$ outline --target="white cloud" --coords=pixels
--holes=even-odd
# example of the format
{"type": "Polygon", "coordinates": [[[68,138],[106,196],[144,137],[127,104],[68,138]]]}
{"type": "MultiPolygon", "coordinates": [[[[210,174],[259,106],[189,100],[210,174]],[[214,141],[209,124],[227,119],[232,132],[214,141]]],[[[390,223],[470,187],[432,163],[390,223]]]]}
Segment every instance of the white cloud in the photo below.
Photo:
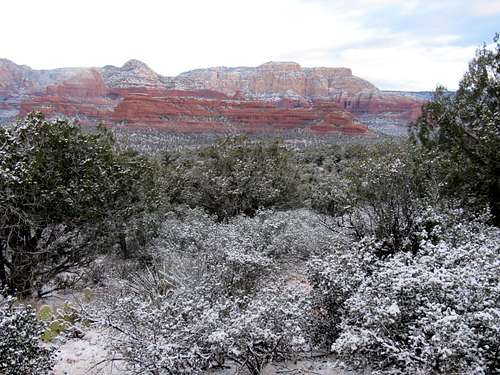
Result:
{"type": "Polygon", "coordinates": [[[396,7],[406,12],[410,12],[414,10],[419,6],[422,1],[420,0],[358,0],[360,6],[367,8],[367,7],[374,8],[384,8],[388,6],[392,7],[396,7]]]}
{"type": "Polygon", "coordinates": [[[472,4],[472,8],[474,15],[479,16],[493,16],[499,14],[500,14],[500,1],[498,0],[475,0],[472,4]]]}
{"type": "Polygon", "coordinates": [[[402,45],[396,48],[380,48],[347,50],[340,53],[340,60],[344,64],[353,68],[354,73],[371,81],[378,86],[390,89],[421,90],[434,89],[438,83],[452,89],[456,89],[459,81],[467,68],[467,62],[474,54],[475,46],[463,47],[450,46],[440,47],[419,47],[402,45]]]}
{"type": "Polygon", "coordinates": [[[254,65],[273,59],[297,46],[322,47],[332,44],[338,46],[347,41],[361,41],[369,38],[370,33],[359,25],[316,4],[305,5],[297,0],[254,0],[250,2],[227,0],[197,1],[193,0],[173,1],[90,0],[80,1],[53,0],[49,2],[18,0],[2,4],[2,20],[0,32],[3,36],[0,51],[0,55],[39,68],[46,68],[71,65],[86,65],[121,64],[130,58],[142,59],[163,74],[175,74],[191,68],[213,65],[254,65]]]}
{"type": "Polygon", "coordinates": [[[467,62],[472,56],[470,47],[454,47],[448,46],[460,37],[453,35],[436,35],[433,40],[421,40],[411,35],[396,34],[388,27],[373,29],[365,25],[370,12],[386,7],[395,7],[401,12],[410,13],[423,4],[424,0],[266,0],[171,0],[167,1],[147,0],[138,1],[130,0],[49,0],[17,0],[3,2],[2,11],[0,56],[37,68],[50,68],[66,66],[101,66],[106,64],[121,65],[130,58],[141,59],[161,74],[174,75],[186,70],[202,67],[223,65],[230,66],[245,65],[254,66],[270,60],[293,59],[304,65],[349,66],[360,76],[391,87],[432,89],[437,81],[454,87],[467,62]],[[378,40],[388,40],[386,44],[374,44],[378,40]],[[329,51],[336,51],[333,57],[329,51]]]}
{"type": "Polygon", "coordinates": [[[376,43],[366,43],[354,47],[313,49],[294,52],[283,56],[283,59],[296,60],[304,66],[311,67],[320,65],[325,66],[340,66],[349,67],[353,70],[353,74],[368,80],[380,88],[385,89],[424,91],[434,89],[438,84],[446,86],[450,90],[456,89],[460,80],[467,69],[469,61],[473,58],[476,46],[457,46],[448,44],[460,38],[456,35],[445,35],[428,37],[412,38],[404,34],[397,34],[386,31],[379,33],[380,40],[376,43]]]}

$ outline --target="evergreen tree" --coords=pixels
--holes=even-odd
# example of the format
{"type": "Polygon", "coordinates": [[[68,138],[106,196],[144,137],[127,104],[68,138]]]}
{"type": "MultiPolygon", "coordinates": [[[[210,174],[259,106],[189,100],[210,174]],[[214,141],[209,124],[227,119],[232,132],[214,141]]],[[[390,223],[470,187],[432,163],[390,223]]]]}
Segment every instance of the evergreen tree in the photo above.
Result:
{"type": "Polygon", "coordinates": [[[477,51],[454,96],[446,96],[443,88],[437,88],[434,100],[423,106],[423,114],[413,125],[412,131],[414,136],[427,147],[445,155],[450,162],[446,173],[447,191],[462,198],[475,198],[475,202],[484,200],[489,204],[495,225],[500,225],[500,49],[499,34],[494,37],[493,49],[484,45],[477,51]]]}
{"type": "Polygon", "coordinates": [[[110,229],[119,227],[121,222],[127,220],[141,208],[145,199],[143,180],[148,169],[144,161],[137,157],[117,154],[113,149],[113,141],[109,133],[103,130],[92,133],[82,131],[78,125],[62,120],[46,121],[41,113],[33,113],[17,124],[0,130],[0,283],[11,291],[26,296],[37,290],[40,295],[42,286],[64,272],[72,271],[91,260],[101,239],[114,236],[110,229]]]}

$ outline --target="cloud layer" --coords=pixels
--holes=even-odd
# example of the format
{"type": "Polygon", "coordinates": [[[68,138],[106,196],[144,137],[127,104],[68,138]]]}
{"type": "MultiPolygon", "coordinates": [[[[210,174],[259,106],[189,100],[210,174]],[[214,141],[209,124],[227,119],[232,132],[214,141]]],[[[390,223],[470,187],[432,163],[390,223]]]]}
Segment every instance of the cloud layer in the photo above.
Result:
{"type": "Polygon", "coordinates": [[[250,1],[230,0],[137,1],[127,0],[46,1],[28,0],[15,0],[2,5],[2,12],[0,56],[37,68],[51,68],[65,66],[101,66],[105,64],[121,65],[130,58],[141,59],[161,74],[172,75],[194,68],[212,66],[258,65],[269,60],[294,60],[305,66],[349,66],[358,75],[385,89],[431,90],[439,83],[454,89],[478,45],[491,40],[500,20],[500,0],[478,0],[474,2],[457,0],[426,1],[422,0],[254,0],[250,1]]]}

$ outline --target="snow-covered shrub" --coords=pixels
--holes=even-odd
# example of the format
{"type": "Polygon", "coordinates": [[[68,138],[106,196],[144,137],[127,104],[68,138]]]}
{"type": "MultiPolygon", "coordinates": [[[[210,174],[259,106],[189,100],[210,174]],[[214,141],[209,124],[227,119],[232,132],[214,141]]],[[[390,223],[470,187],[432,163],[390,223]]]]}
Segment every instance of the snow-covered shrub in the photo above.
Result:
{"type": "Polygon", "coordinates": [[[418,182],[413,172],[414,166],[410,153],[398,149],[385,155],[361,160],[353,166],[347,177],[351,185],[351,202],[356,208],[350,214],[351,224],[358,240],[367,236],[374,237],[383,244],[384,251],[388,253],[405,249],[411,249],[415,243],[413,237],[417,218],[420,214],[421,206],[418,191],[418,182]]]}
{"type": "Polygon", "coordinates": [[[306,332],[304,330],[304,321],[308,303],[303,290],[291,287],[269,287],[259,292],[257,296],[251,300],[246,308],[234,310],[225,322],[225,326],[220,327],[209,338],[213,343],[217,342],[225,348],[226,357],[244,367],[252,374],[260,374],[266,364],[276,360],[284,360],[292,358],[295,354],[308,349],[306,332]]]}
{"type": "Polygon", "coordinates": [[[15,305],[13,298],[0,298],[0,373],[4,375],[38,375],[49,374],[54,364],[54,350],[42,345],[40,338],[45,329],[45,324],[37,320],[35,311],[31,306],[15,305]]]}
{"type": "Polygon", "coordinates": [[[378,260],[371,248],[378,245],[374,240],[366,239],[359,243],[348,246],[338,242],[332,244],[332,252],[326,256],[315,257],[309,261],[307,272],[308,279],[312,289],[311,297],[310,328],[313,340],[320,346],[330,346],[339,335],[341,318],[347,307],[345,303],[356,291],[367,275],[374,271],[378,260]]]}
{"type": "MultiPolygon", "coordinates": [[[[261,212],[252,218],[240,217],[221,223],[200,211],[186,210],[172,215],[166,220],[161,235],[150,253],[154,256],[153,269],[143,271],[143,277],[128,281],[122,293],[112,293],[93,319],[99,320],[106,326],[114,329],[111,346],[121,353],[134,373],[150,372],[155,374],[187,372],[198,373],[208,368],[220,366],[227,361],[256,374],[270,361],[289,358],[306,346],[307,338],[303,330],[307,307],[307,289],[303,285],[290,283],[280,269],[279,257],[273,257],[277,253],[286,253],[286,248],[279,248],[278,239],[288,238],[284,245],[293,247],[295,236],[285,222],[296,214],[261,212]],[[157,281],[163,281],[168,287],[160,293],[156,291],[157,281]],[[156,272],[153,284],[146,280],[152,271],[156,272]]],[[[312,220],[306,212],[295,217],[292,227],[298,229],[299,222],[312,220]]],[[[320,236],[323,242],[314,242],[312,229],[310,237],[312,246],[326,247],[327,238],[320,236]]],[[[306,242],[302,241],[296,247],[307,247],[306,242]]]]}
{"type": "Polygon", "coordinates": [[[99,315],[107,317],[104,321],[99,322],[104,326],[112,328],[113,332],[110,338],[110,348],[119,353],[118,357],[124,358],[130,372],[136,374],[191,373],[195,373],[216,364],[220,358],[217,348],[205,347],[206,337],[220,325],[219,316],[224,314],[225,306],[212,300],[202,294],[188,294],[176,293],[165,296],[160,296],[152,300],[139,298],[137,294],[115,299],[111,295],[109,300],[105,301],[99,315]]]}
{"type": "Polygon", "coordinates": [[[260,278],[272,269],[272,260],[264,252],[266,239],[261,235],[260,227],[245,225],[245,219],[227,223],[219,223],[215,219],[197,210],[188,210],[181,213],[182,217],[172,217],[164,223],[164,229],[161,233],[158,241],[152,250],[156,263],[162,274],[174,286],[194,287],[200,283],[204,283],[212,288],[212,293],[233,294],[244,294],[252,292],[260,278]]]}
{"type": "Polygon", "coordinates": [[[253,217],[241,216],[229,219],[226,223],[218,223],[215,218],[195,209],[196,210],[183,210],[165,221],[153,252],[156,256],[167,253],[194,253],[217,250],[222,247],[240,247],[258,252],[277,260],[285,258],[307,258],[315,254],[322,254],[329,251],[330,243],[339,235],[334,233],[324,224],[327,219],[307,210],[278,211],[268,210],[258,210],[253,217]]]}
{"type": "MultiPolygon", "coordinates": [[[[260,211],[253,217],[240,216],[221,223],[199,210],[187,209],[170,215],[164,223],[157,242],[149,251],[154,259],[151,269],[155,269],[172,285],[185,287],[197,285],[202,279],[206,281],[210,273],[211,285],[224,293],[248,294],[255,289],[257,281],[277,268],[283,268],[283,263],[293,263],[294,272],[298,270],[297,258],[306,260],[315,254],[324,254],[338,235],[327,229],[314,213],[304,210],[284,212],[260,211]]],[[[149,283],[139,282],[139,289],[144,285],[149,283]]]]}
{"type": "Polygon", "coordinates": [[[335,234],[325,223],[331,222],[330,218],[320,216],[308,210],[293,210],[295,211],[278,212],[266,211],[260,212],[252,219],[252,223],[257,226],[254,231],[257,233],[265,233],[268,239],[264,250],[267,255],[280,262],[286,262],[293,263],[294,270],[297,270],[297,260],[306,260],[316,255],[322,255],[329,252],[332,242],[338,241],[338,239],[344,235],[340,232],[335,234]]]}
{"type": "Polygon", "coordinates": [[[353,158],[339,161],[335,169],[328,173],[318,171],[310,191],[310,206],[318,212],[337,218],[338,223],[351,229],[356,241],[366,237],[373,237],[382,244],[380,255],[384,256],[395,251],[412,250],[418,243],[415,238],[416,222],[421,213],[422,208],[435,201],[436,182],[433,173],[427,169],[432,168],[430,162],[424,165],[429,168],[421,167],[422,161],[417,146],[404,143],[387,143],[380,144],[358,151],[353,158]]]}
{"type": "Polygon", "coordinates": [[[333,217],[341,217],[351,210],[352,206],[352,202],[353,198],[351,194],[351,185],[346,177],[336,172],[330,172],[332,173],[318,177],[318,181],[315,181],[312,185],[310,193],[310,207],[320,213],[332,216],[333,217]]]}
{"type": "Polygon", "coordinates": [[[104,285],[105,281],[109,277],[108,270],[108,265],[99,259],[91,263],[85,268],[83,276],[82,281],[87,284],[98,285],[104,285]]]}
{"type": "MultiPolygon", "coordinates": [[[[500,278],[500,231],[476,222],[470,224],[470,229],[465,222],[443,230],[437,223],[434,229],[445,239],[436,241],[423,239],[416,254],[409,252],[398,252],[390,257],[376,263],[376,267],[364,273],[363,277],[354,279],[353,293],[343,303],[341,323],[337,326],[340,334],[331,349],[352,365],[371,367],[376,373],[399,374],[435,374],[439,373],[456,374],[496,374],[500,365],[498,346],[500,339],[500,278]]],[[[347,268],[342,275],[333,278],[351,282],[353,268],[347,268]]],[[[331,285],[330,294],[336,296],[339,283],[331,285]]],[[[354,258],[355,270],[367,261],[354,258]]],[[[336,265],[326,275],[341,271],[336,265]]]]}
{"type": "Polygon", "coordinates": [[[460,208],[457,202],[450,202],[451,208],[446,206],[438,207],[429,206],[422,210],[422,213],[417,217],[416,222],[415,237],[419,242],[419,247],[429,243],[436,244],[442,241],[446,242],[453,246],[458,246],[473,240],[476,235],[483,232],[486,224],[492,219],[488,207],[483,207],[482,211],[478,205],[474,213],[460,208]]]}
{"type": "Polygon", "coordinates": [[[102,324],[113,329],[110,345],[126,362],[130,371],[137,374],[201,373],[208,368],[219,367],[230,361],[254,374],[258,374],[265,364],[273,360],[290,358],[295,351],[303,350],[306,342],[301,323],[304,316],[304,299],[300,291],[283,288],[276,290],[266,289],[253,298],[248,296],[236,297],[214,296],[201,284],[200,287],[187,290],[182,288],[173,290],[168,294],[152,300],[131,296],[107,301],[104,305],[104,320],[102,324]]]}

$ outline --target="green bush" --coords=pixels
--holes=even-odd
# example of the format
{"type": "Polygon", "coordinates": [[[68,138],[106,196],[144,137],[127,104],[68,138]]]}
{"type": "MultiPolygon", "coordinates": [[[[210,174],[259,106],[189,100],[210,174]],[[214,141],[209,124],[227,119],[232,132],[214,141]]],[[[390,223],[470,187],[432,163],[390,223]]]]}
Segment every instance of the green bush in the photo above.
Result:
{"type": "Polygon", "coordinates": [[[442,160],[442,165],[437,164],[443,181],[441,192],[447,196],[460,200],[463,207],[482,210],[484,202],[489,205],[495,225],[500,225],[500,100],[500,48],[499,35],[497,34],[491,49],[484,46],[478,50],[462,80],[456,93],[452,96],[446,95],[444,88],[437,88],[434,99],[423,107],[423,114],[412,126],[413,137],[434,153],[437,160],[442,160]]]}
{"type": "Polygon", "coordinates": [[[30,306],[16,305],[14,299],[10,298],[4,299],[0,298],[0,373],[4,375],[41,375],[51,373],[54,362],[54,349],[43,346],[40,339],[45,329],[45,323],[37,320],[35,310],[30,306]]]}
{"type": "Polygon", "coordinates": [[[151,206],[154,176],[152,163],[136,155],[116,152],[113,148],[113,140],[105,130],[93,133],[85,132],[76,124],[64,120],[46,121],[41,113],[32,113],[24,120],[12,126],[0,128],[0,284],[25,297],[35,291],[44,295],[43,287],[61,274],[87,264],[92,258],[97,248],[103,244],[103,239],[117,240],[115,235],[124,224],[151,206]]]}
{"type": "Polygon", "coordinates": [[[170,194],[175,203],[184,203],[194,207],[201,207],[211,214],[216,215],[221,221],[240,214],[253,216],[259,208],[276,207],[289,207],[295,205],[300,201],[299,196],[300,187],[298,170],[290,152],[278,143],[253,142],[245,138],[228,138],[204,149],[199,150],[172,160],[170,155],[166,155],[167,167],[172,177],[170,194]]]}

